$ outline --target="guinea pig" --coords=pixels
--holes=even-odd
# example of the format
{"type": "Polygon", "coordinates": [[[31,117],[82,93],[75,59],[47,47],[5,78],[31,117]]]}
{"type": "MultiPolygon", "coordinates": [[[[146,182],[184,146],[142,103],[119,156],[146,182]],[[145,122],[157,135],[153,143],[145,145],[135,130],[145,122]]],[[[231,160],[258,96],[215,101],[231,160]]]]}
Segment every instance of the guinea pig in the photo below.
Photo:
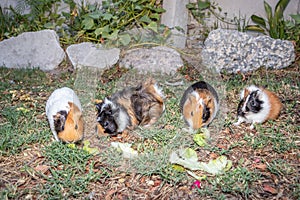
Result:
{"type": "Polygon", "coordinates": [[[54,136],[55,140],[60,141],[60,140],[67,143],[77,142],[82,140],[83,136],[84,128],[84,124],[81,105],[78,97],[73,90],[67,87],[62,87],[64,88],[57,89],[51,94],[47,101],[46,106],[46,113],[51,130],[54,136]]]}
{"type": "Polygon", "coordinates": [[[250,129],[253,129],[255,123],[263,123],[268,120],[275,119],[279,116],[281,110],[282,110],[283,106],[280,100],[276,94],[264,88],[255,86],[256,85],[252,85],[241,91],[240,96],[240,100],[237,111],[238,121],[233,124],[237,126],[244,122],[251,123],[250,129]]]}
{"type": "Polygon", "coordinates": [[[153,79],[150,79],[136,87],[129,87],[122,90],[113,94],[109,97],[105,98],[102,103],[96,104],[97,112],[97,121],[103,128],[105,133],[108,133],[114,135],[119,133],[127,129],[132,130],[138,126],[149,126],[156,122],[162,114],[164,110],[164,97],[161,89],[157,85],[153,79]]]}
{"type": "Polygon", "coordinates": [[[218,94],[212,86],[207,83],[203,81],[199,81],[188,87],[185,91],[181,99],[180,104],[180,109],[184,120],[191,130],[196,130],[202,127],[206,127],[212,122],[216,115],[218,111],[219,107],[219,101],[218,94]]]}

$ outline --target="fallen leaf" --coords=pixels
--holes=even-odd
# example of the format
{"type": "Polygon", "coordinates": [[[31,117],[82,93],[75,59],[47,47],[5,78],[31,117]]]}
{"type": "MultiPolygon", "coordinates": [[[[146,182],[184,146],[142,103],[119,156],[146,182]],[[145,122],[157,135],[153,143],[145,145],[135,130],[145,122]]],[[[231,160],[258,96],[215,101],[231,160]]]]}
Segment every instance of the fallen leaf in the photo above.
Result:
{"type": "Polygon", "coordinates": [[[138,152],[135,150],[131,148],[131,144],[127,143],[113,142],[111,142],[111,146],[120,150],[123,154],[123,158],[130,159],[134,158],[138,156],[138,152]]]}
{"type": "Polygon", "coordinates": [[[193,138],[194,142],[201,147],[203,147],[207,145],[207,143],[205,139],[206,139],[204,135],[205,134],[195,134],[193,138]]]}
{"type": "Polygon", "coordinates": [[[105,200],[111,200],[112,199],[112,195],[118,191],[116,190],[111,190],[107,192],[105,198],[105,200]]]}
{"type": "Polygon", "coordinates": [[[265,184],[263,186],[263,190],[273,194],[277,194],[278,192],[276,189],[269,185],[265,184]]]}
{"type": "Polygon", "coordinates": [[[48,171],[50,167],[46,165],[39,165],[34,168],[35,170],[36,171],[44,174],[48,171]]]}
{"type": "Polygon", "coordinates": [[[265,164],[257,164],[253,166],[255,167],[253,168],[261,169],[259,170],[265,171],[267,167],[267,165],[265,164]]]}
{"type": "Polygon", "coordinates": [[[221,173],[230,169],[232,165],[232,161],[231,160],[227,160],[227,156],[221,156],[213,160],[210,160],[209,163],[199,162],[198,159],[197,154],[194,150],[190,148],[185,148],[187,149],[180,149],[171,153],[169,160],[172,164],[175,164],[180,165],[187,169],[192,170],[203,170],[207,172],[212,174],[216,174],[221,173]]]}
{"type": "Polygon", "coordinates": [[[188,169],[193,170],[199,170],[201,169],[200,164],[200,162],[198,162],[197,154],[194,150],[190,148],[185,148],[187,149],[181,149],[177,151],[172,152],[169,159],[172,164],[177,164],[182,166],[188,169]]]}
{"type": "Polygon", "coordinates": [[[94,155],[99,153],[99,150],[96,148],[91,148],[89,147],[90,143],[90,142],[86,140],[82,143],[84,144],[83,149],[85,151],[89,153],[89,154],[93,154],[94,155]]]}
{"type": "Polygon", "coordinates": [[[218,154],[214,153],[212,153],[209,155],[211,159],[216,159],[218,156],[218,154]]]}

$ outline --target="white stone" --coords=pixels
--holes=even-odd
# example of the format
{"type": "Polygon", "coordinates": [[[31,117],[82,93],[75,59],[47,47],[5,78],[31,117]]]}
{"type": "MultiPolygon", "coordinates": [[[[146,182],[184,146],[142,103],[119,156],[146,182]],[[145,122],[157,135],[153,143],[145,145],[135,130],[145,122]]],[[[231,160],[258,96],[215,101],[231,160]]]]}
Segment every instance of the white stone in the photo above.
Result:
{"type": "Polygon", "coordinates": [[[171,74],[175,73],[179,67],[183,66],[183,61],[181,58],[180,54],[175,50],[167,47],[161,46],[157,47],[155,47],[147,49],[148,48],[139,48],[130,50],[126,52],[123,58],[121,58],[120,62],[120,66],[123,66],[129,68],[133,68],[137,69],[142,72],[158,72],[162,73],[171,74]]]}
{"type": "Polygon", "coordinates": [[[69,46],[66,51],[69,58],[74,68],[77,68],[81,66],[100,68],[103,68],[112,66],[118,62],[120,53],[120,49],[116,48],[107,49],[103,47],[99,44],[95,44],[88,42],[83,42],[85,43],[76,44],[69,46]]]}
{"type": "Polygon", "coordinates": [[[51,70],[58,66],[63,60],[65,56],[65,54],[63,50],[60,46],[58,37],[54,30],[44,30],[43,31],[33,32],[27,32],[23,33],[16,37],[11,38],[0,42],[0,65],[9,68],[39,68],[45,71],[51,70]]]}
{"type": "Polygon", "coordinates": [[[287,67],[293,63],[295,59],[295,55],[293,43],[290,41],[270,38],[269,36],[263,36],[255,37],[245,33],[239,32],[235,30],[230,30],[218,29],[211,32],[205,41],[205,46],[201,53],[202,60],[203,64],[210,68],[216,69],[219,72],[225,71],[231,73],[254,71],[261,67],[272,69],[279,69],[287,67]]]}

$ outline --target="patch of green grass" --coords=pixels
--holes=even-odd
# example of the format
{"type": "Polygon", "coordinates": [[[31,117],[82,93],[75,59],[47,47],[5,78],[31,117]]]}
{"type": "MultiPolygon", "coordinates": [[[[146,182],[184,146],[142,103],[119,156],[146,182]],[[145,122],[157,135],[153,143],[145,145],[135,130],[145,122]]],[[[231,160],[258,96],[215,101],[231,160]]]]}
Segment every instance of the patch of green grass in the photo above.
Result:
{"type": "Polygon", "coordinates": [[[98,174],[93,171],[94,167],[91,162],[88,172],[84,173],[78,173],[72,168],[66,167],[62,170],[58,170],[51,168],[50,169],[51,176],[42,176],[47,181],[46,184],[39,185],[37,189],[38,197],[44,198],[59,199],[65,199],[72,198],[83,197],[85,193],[89,193],[88,186],[91,182],[95,182],[100,178],[100,174],[98,174]]]}
{"type": "Polygon", "coordinates": [[[216,200],[225,200],[227,199],[225,195],[220,193],[216,185],[212,185],[214,186],[208,186],[201,188],[197,188],[197,191],[200,196],[201,197],[205,198],[209,198],[209,197],[216,200]]]}
{"type": "Polygon", "coordinates": [[[82,197],[82,194],[88,193],[88,186],[91,182],[95,182],[104,176],[109,176],[106,171],[96,173],[94,170],[94,162],[89,162],[92,157],[93,156],[80,149],[68,147],[68,145],[57,142],[53,142],[53,143],[45,147],[43,153],[47,160],[47,164],[51,165],[50,171],[50,175],[41,174],[41,177],[47,180],[45,184],[40,185],[40,188],[36,188],[38,196],[45,198],[53,198],[60,199],[82,197]]]}
{"type": "Polygon", "coordinates": [[[258,180],[259,180],[260,176],[259,174],[252,171],[250,171],[246,168],[242,167],[238,167],[219,175],[212,179],[209,179],[210,184],[211,184],[215,187],[220,189],[221,191],[225,193],[229,193],[233,195],[240,195],[244,197],[242,198],[246,198],[253,192],[251,189],[251,184],[258,180]]]}
{"type": "Polygon", "coordinates": [[[29,145],[37,143],[43,143],[50,140],[51,135],[48,130],[48,126],[47,122],[41,121],[36,121],[34,114],[35,112],[30,111],[28,113],[24,111],[20,110],[15,106],[10,107],[5,107],[0,114],[4,117],[5,121],[0,127],[1,136],[0,143],[0,155],[6,155],[15,154],[20,152],[28,147],[29,145]]]}
{"type": "Polygon", "coordinates": [[[275,152],[279,153],[283,153],[292,149],[296,147],[295,140],[294,142],[295,139],[293,135],[289,135],[287,136],[280,132],[280,131],[281,130],[276,127],[267,128],[263,128],[261,124],[257,126],[257,131],[259,132],[256,136],[250,135],[252,134],[247,134],[244,136],[244,140],[248,142],[248,146],[249,145],[254,149],[261,149],[269,145],[273,147],[272,148],[275,152]]]}
{"type": "Polygon", "coordinates": [[[44,152],[44,156],[50,161],[52,166],[57,166],[62,164],[65,165],[71,166],[81,171],[84,171],[87,162],[91,157],[91,155],[84,151],[80,149],[68,147],[68,145],[63,144],[59,142],[53,142],[52,144],[45,147],[44,152]]]}
{"type": "Polygon", "coordinates": [[[294,173],[295,171],[295,170],[286,160],[280,159],[277,159],[273,160],[269,163],[267,163],[267,168],[271,173],[276,175],[278,176],[282,176],[294,173]]]}

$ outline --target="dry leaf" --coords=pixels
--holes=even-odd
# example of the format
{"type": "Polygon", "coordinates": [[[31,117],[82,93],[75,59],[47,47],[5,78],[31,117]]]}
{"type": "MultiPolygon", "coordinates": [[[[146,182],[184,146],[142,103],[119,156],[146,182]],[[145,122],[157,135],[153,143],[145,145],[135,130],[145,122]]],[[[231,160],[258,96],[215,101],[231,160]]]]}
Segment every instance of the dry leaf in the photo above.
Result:
{"type": "Polygon", "coordinates": [[[276,189],[269,185],[265,184],[263,186],[263,190],[273,194],[277,194],[278,192],[276,189]]]}
{"type": "Polygon", "coordinates": [[[44,174],[48,171],[50,167],[46,165],[39,165],[33,169],[35,169],[35,171],[36,171],[44,174]]]}
{"type": "Polygon", "coordinates": [[[254,168],[261,169],[259,170],[265,171],[267,167],[267,165],[265,164],[256,164],[258,165],[254,165],[254,168]]]}

